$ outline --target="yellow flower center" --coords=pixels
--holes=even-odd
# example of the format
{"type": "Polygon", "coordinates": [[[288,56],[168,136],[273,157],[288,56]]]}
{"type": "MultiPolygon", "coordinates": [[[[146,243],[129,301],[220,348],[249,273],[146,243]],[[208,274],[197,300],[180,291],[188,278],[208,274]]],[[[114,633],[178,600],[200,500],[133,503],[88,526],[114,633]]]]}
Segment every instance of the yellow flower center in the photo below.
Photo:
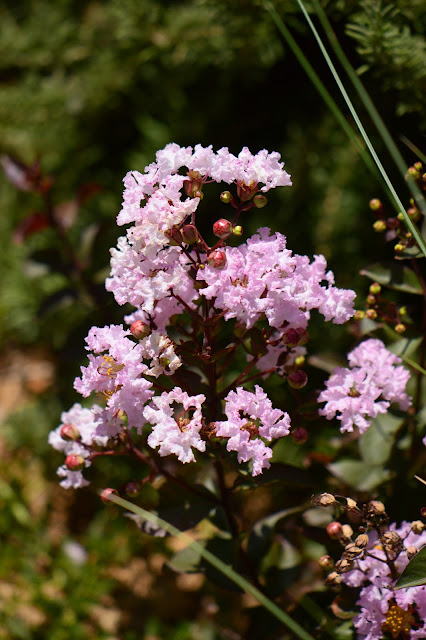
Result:
{"type": "Polygon", "coordinates": [[[415,619],[410,612],[403,609],[397,605],[392,605],[387,612],[386,619],[382,626],[382,631],[390,633],[393,639],[395,640],[402,634],[408,634],[415,623],[415,619]]]}

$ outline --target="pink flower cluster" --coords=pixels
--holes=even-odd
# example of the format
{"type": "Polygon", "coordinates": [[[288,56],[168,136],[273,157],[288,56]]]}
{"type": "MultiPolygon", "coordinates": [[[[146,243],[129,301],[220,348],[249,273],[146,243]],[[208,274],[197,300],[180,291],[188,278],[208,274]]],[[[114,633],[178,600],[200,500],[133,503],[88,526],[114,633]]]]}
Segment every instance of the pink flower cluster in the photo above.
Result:
{"type": "MultiPolygon", "coordinates": [[[[79,409],[69,418],[79,435],[68,440],[62,427],[51,434],[51,444],[73,458],[60,472],[67,486],[82,486],[85,482],[80,470],[91,463],[91,446],[111,446],[111,440],[125,428],[134,429],[141,435],[146,423],[152,426],[145,443],[161,456],[174,455],[183,463],[194,461],[197,452],[204,453],[210,436],[224,439],[228,451],[236,451],[239,463],[251,463],[254,476],[270,466],[271,440],[289,434],[290,420],[288,414],[274,408],[263,389],[256,385],[254,393],[238,385],[222,400],[226,421],[218,402],[210,403],[206,393],[193,395],[180,381],[178,369],[182,365],[184,340],[191,341],[204,379],[212,380],[206,373],[212,349],[208,342],[207,323],[236,319],[240,328],[252,329],[258,321],[268,321],[271,330],[263,335],[265,349],[254,360],[259,376],[274,372],[285,377],[297,367],[294,361],[305,352],[299,341],[308,324],[311,310],[316,309],[326,318],[340,325],[353,315],[354,291],[337,288],[323,256],[316,256],[312,261],[287,249],[285,236],[263,228],[238,247],[226,247],[226,234],[216,233],[215,245],[211,249],[195,226],[203,188],[212,181],[236,185],[237,197],[226,195],[235,213],[233,222],[222,220],[232,233],[240,214],[256,207],[255,194],[292,183],[277,153],[264,150],[254,155],[245,147],[237,157],[224,147],[215,153],[211,147],[182,147],[171,143],[156,154],[156,160],[141,173],[136,171],[126,174],[123,206],[117,218],[118,225],[131,224],[111,254],[111,273],[105,284],[120,305],[131,303],[136,310],[124,319],[130,324],[136,321],[146,328],[139,334],[115,325],[91,329],[87,338],[89,362],[75,382],[75,389],[85,397],[95,393],[104,400],[105,408],[79,409]],[[178,314],[185,314],[173,328],[173,341],[169,336],[171,319],[178,314]],[[203,352],[199,352],[198,327],[204,331],[203,352]],[[85,439],[85,421],[91,424],[91,436],[85,439]],[[218,416],[211,416],[212,403],[217,405],[218,416]]],[[[209,391],[220,398],[220,387],[209,391]]]]}
{"type": "Polygon", "coordinates": [[[271,448],[266,446],[264,440],[270,442],[274,439],[288,435],[290,431],[290,419],[288,414],[272,407],[272,403],[262,388],[256,385],[254,394],[239,387],[234,391],[230,391],[225,400],[225,412],[228,420],[216,423],[216,435],[227,438],[227,451],[237,451],[238,463],[253,461],[253,476],[257,475],[270,466],[269,460],[273,453],[271,448]]]}
{"type": "Polygon", "coordinates": [[[206,299],[214,299],[215,307],[224,311],[225,319],[235,318],[250,328],[264,313],[271,327],[301,328],[305,329],[308,323],[310,310],[317,309],[323,314],[326,320],[332,320],[339,324],[346,322],[354,313],[353,304],[355,293],[351,290],[339,289],[333,286],[334,278],[330,271],[326,273],[326,262],[324,256],[316,256],[312,264],[306,256],[294,255],[286,247],[286,237],[279,233],[271,235],[269,228],[262,228],[241,247],[225,247],[226,261],[225,265],[221,270],[209,265],[197,273],[197,279],[208,284],[201,292],[206,299]],[[321,285],[324,280],[328,286],[321,285]]]}
{"type": "Polygon", "coordinates": [[[349,368],[337,367],[326,383],[326,389],[321,392],[318,398],[318,402],[326,402],[325,406],[319,410],[320,415],[324,415],[329,420],[336,416],[341,423],[340,432],[353,431],[356,426],[361,434],[367,430],[373,418],[380,414],[386,413],[391,403],[397,403],[402,410],[407,410],[412,401],[406,392],[406,385],[410,376],[409,372],[402,366],[398,366],[401,362],[400,358],[389,351],[379,339],[368,339],[361,344],[348,354],[349,368]]]}
{"type": "MultiPolygon", "coordinates": [[[[375,531],[369,534],[369,543],[367,547],[368,554],[362,559],[355,561],[356,568],[346,573],[342,573],[342,580],[350,587],[362,587],[357,605],[361,608],[360,612],[354,620],[354,625],[357,630],[359,639],[366,640],[381,640],[385,631],[390,632],[393,638],[403,637],[412,640],[419,638],[426,638],[426,586],[421,586],[398,590],[393,589],[395,581],[391,576],[385,553],[375,531]]],[[[390,525],[390,531],[394,531],[403,540],[403,547],[395,561],[395,566],[399,576],[408,563],[407,549],[419,550],[426,545],[426,531],[420,534],[413,533],[411,529],[411,523],[402,523],[401,527],[390,525]]]]}

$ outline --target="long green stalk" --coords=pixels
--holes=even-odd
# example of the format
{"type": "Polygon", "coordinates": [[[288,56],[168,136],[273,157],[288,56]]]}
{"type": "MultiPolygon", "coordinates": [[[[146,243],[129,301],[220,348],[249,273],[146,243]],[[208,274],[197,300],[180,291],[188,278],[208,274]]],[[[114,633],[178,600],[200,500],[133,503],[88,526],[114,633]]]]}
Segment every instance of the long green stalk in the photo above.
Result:
{"type": "Polygon", "coordinates": [[[316,29],[311,20],[302,0],[297,0],[298,3],[327,63],[334,78],[345,101],[370,153],[386,184],[393,201],[396,211],[403,213],[406,224],[419,246],[426,258],[426,245],[417,228],[413,223],[407,213],[372,144],[351,101],[330,57],[316,29]]]}
{"type": "MultiPolygon", "coordinates": [[[[352,66],[343,50],[321,5],[319,0],[312,0],[316,12],[326,34],[329,42],[357,92],[383,140],[390,154],[403,177],[405,177],[406,171],[406,164],[404,159],[388,130],[379,112],[372,101],[362,82],[352,66]]],[[[409,178],[408,185],[420,209],[426,216],[426,201],[421,191],[415,181],[409,178]]]]}
{"type": "Polygon", "coordinates": [[[348,137],[356,147],[367,167],[379,180],[383,180],[381,176],[367,151],[351,126],[343,115],[341,111],[329,92],[327,90],[321,80],[304,54],[283,22],[270,1],[264,0],[263,2],[265,9],[269,12],[277,27],[308,76],[348,137]]]}
{"type": "Polygon", "coordinates": [[[287,614],[249,582],[218,558],[189,536],[162,519],[124,499],[110,493],[108,500],[134,513],[143,519],[167,531],[169,534],[177,537],[191,547],[195,552],[199,554],[213,566],[241,588],[244,591],[252,596],[274,616],[301,640],[313,640],[315,639],[287,614]]]}

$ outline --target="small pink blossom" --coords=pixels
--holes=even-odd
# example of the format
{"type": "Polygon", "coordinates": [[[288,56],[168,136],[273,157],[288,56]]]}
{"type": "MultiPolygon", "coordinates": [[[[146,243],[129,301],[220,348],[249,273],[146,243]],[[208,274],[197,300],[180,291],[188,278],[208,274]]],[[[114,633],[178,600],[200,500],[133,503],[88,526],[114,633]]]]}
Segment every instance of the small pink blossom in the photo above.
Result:
{"type": "Polygon", "coordinates": [[[381,414],[386,413],[391,403],[397,403],[403,411],[411,405],[411,400],[405,390],[410,374],[403,366],[397,366],[402,361],[399,357],[387,350],[385,346],[379,339],[369,339],[362,343],[348,355],[350,368],[337,367],[326,383],[326,389],[321,392],[318,398],[318,402],[326,402],[325,406],[319,410],[320,415],[324,415],[329,420],[336,416],[341,423],[341,431],[352,431],[357,426],[360,433],[364,433],[371,424],[371,420],[381,414]]]}
{"type": "Polygon", "coordinates": [[[166,456],[172,454],[176,455],[181,462],[186,463],[196,460],[192,449],[194,448],[200,451],[205,451],[206,444],[200,436],[200,431],[203,425],[202,416],[202,406],[205,400],[205,396],[201,394],[194,396],[190,396],[179,387],[175,387],[172,391],[163,393],[153,398],[151,404],[144,409],[143,414],[145,420],[154,426],[151,433],[148,437],[148,445],[154,449],[159,446],[159,456],[166,456]],[[174,405],[182,405],[179,409],[175,410],[174,405]]]}
{"type": "Polygon", "coordinates": [[[252,461],[253,465],[252,476],[262,473],[263,468],[269,468],[272,449],[265,445],[264,440],[270,442],[274,439],[288,435],[290,428],[290,419],[288,414],[273,408],[270,400],[260,386],[256,385],[254,393],[239,387],[234,391],[230,391],[225,400],[225,412],[228,419],[222,422],[215,422],[216,434],[221,437],[228,438],[227,451],[237,451],[239,463],[252,461]]]}

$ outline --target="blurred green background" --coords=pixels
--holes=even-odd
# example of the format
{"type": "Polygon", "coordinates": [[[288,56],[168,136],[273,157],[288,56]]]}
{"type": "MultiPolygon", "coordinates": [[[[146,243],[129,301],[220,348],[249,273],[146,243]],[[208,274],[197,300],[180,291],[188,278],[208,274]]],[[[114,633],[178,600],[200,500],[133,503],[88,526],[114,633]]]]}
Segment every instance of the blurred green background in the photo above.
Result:
{"type": "MultiPolygon", "coordinates": [[[[162,568],[171,547],[143,535],[114,509],[105,509],[93,491],[67,492],[58,487],[54,470],[62,459],[47,446],[47,433],[58,424],[60,412],[78,400],[71,384],[85,358],[84,339],[90,326],[121,321],[123,312],[102,287],[108,271],[109,249],[123,231],[114,224],[121,202],[123,175],[132,168],[142,171],[164,144],[228,146],[235,154],[245,145],[254,153],[263,148],[280,152],[295,186],[269,193],[269,205],[243,225],[248,235],[264,224],[287,235],[289,248],[300,253],[323,253],[336,274],[337,286],[355,288],[364,297],[368,287],[357,273],[363,265],[393,256],[390,248],[373,232],[368,200],[373,197],[387,199],[285,45],[261,0],[137,0],[75,1],[5,0],[0,7],[0,151],[28,164],[39,160],[43,173],[53,177],[52,202],[67,228],[66,241],[51,227],[28,233],[28,222],[34,212],[44,213],[42,197],[18,190],[2,175],[0,197],[1,270],[0,305],[1,432],[0,437],[0,639],[140,639],[171,638],[175,640],[249,637],[245,618],[233,611],[234,599],[206,585],[198,573],[192,580],[162,568]],[[68,251],[71,246],[83,266],[85,284],[76,272],[68,251]]],[[[418,159],[399,141],[402,135],[424,150],[426,95],[425,13],[423,0],[398,0],[393,3],[336,0],[322,3],[351,62],[360,69],[367,88],[410,165],[418,159]]],[[[296,3],[279,0],[274,5],[344,112],[345,108],[296,3]]],[[[409,195],[385,154],[383,158],[405,202],[409,195]]],[[[383,150],[367,118],[363,119],[379,150],[383,150]]],[[[341,344],[350,344],[350,338],[341,330],[341,344]]],[[[211,210],[212,219],[227,214],[211,210]]],[[[327,331],[316,338],[327,342],[327,331]]],[[[96,484],[103,486],[102,470],[96,484]]]]}

